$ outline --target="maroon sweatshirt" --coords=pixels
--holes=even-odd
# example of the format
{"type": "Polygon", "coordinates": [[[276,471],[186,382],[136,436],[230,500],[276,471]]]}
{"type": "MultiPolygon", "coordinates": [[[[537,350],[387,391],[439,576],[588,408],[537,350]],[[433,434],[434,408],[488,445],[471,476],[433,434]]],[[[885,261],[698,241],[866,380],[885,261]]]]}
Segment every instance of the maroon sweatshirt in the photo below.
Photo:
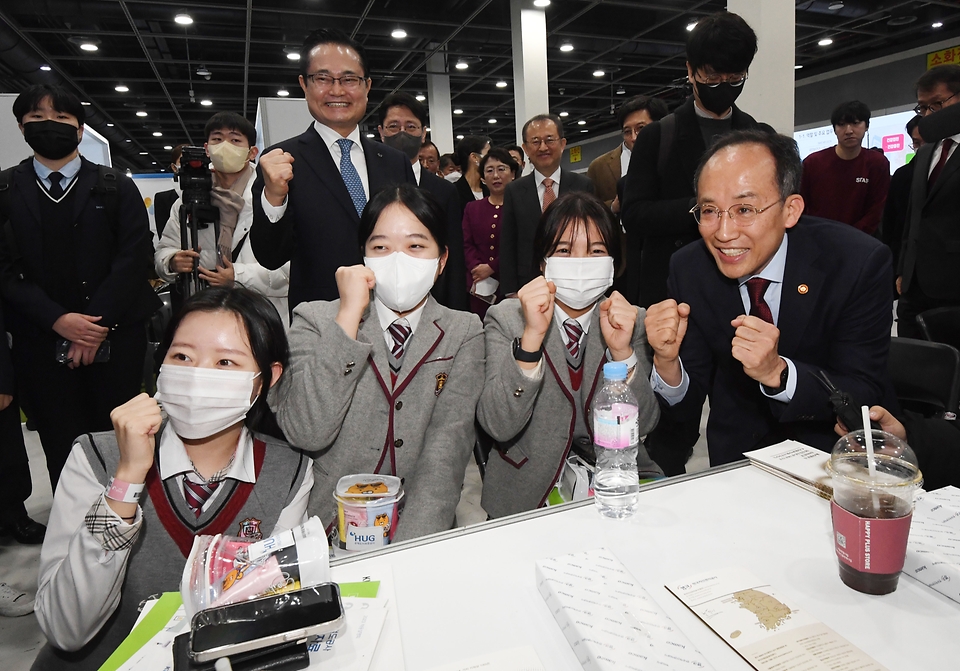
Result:
{"type": "Polygon", "coordinates": [[[803,171],[800,192],[805,202],[804,214],[830,219],[849,224],[871,235],[877,230],[881,219],[890,181],[890,162],[880,152],[864,148],[854,160],[842,160],[836,153],[834,146],[811,154],[803,162],[803,171]]]}

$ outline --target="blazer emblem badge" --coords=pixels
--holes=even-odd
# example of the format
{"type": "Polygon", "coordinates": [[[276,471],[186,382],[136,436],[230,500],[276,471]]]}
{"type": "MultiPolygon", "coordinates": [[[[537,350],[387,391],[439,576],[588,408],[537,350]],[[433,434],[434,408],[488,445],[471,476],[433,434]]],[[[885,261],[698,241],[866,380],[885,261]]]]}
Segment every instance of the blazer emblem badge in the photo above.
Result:
{"type": "Polygon", "coordinates": [[[260,526],[262,521],[253,517],[242,520],[239,524],[239,530],[237,535],[241,538],[256,540],[260,540],[263,538],[260,526]]]}
{"type": "Polygon", "coordinates": [[[439,396],[442,391],[445,384],[448,378],[448,374],[446,372],[442,372],[436,375],[436,379],[435,396],[439,396]]]}
{"type": "Polygon", "coordinates": [[[808,293],[809,289],[808,285],[804,284],[800,284],[797,289],[798,293],[802,295],[804,295],[808,293]]]}

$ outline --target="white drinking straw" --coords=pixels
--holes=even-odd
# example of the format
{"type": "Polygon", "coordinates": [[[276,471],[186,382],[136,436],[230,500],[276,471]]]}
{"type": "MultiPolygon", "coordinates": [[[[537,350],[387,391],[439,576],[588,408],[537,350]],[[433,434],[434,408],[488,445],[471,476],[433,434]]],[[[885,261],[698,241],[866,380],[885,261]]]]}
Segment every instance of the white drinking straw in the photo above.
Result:
{"type": "MultiPolygon", "coordinates": [[[[872,429],[869,414],[869,406],[863,405],[861,409],[868,468],[871,484],[876,483],[875,453],[872,436],[872,429]]],[[[879,518],[880,510],[880,504],[877,492],[871,490],[871,497],[875,513],[879,518]]]]}

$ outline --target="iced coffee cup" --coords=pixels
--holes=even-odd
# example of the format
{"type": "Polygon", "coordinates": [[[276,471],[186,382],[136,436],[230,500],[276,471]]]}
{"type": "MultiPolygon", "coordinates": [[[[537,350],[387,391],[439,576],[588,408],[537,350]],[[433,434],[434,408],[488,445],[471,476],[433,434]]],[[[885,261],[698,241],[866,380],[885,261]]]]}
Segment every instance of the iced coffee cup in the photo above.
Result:
{"type": "Polygon", "coordinates": [[[841,580],[848,586],[863,593],[879,595],[895,591],[904,562],[914,504],[914,495],[923,482],[915,455],[909,446],[894,435],[878,430],[871,430],[874,452],[872,468],[868,454],[864,430],[858,430],[843,436],[835,445],[827,467],[832,477],[833,496],[831,506],[835,545],[841,580]]]}

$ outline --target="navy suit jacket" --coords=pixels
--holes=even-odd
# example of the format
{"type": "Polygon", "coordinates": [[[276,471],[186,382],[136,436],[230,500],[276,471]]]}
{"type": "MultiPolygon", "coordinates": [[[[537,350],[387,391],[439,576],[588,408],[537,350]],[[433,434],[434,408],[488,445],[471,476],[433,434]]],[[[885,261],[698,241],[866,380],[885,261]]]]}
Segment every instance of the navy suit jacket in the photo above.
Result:
{"type": "MultiPolygon", "coordinates": [[[[254,222],[251,231],[251,242],[258,261],[268,269],[276,269],[291,260],[289,303],[291,313],[298,303],[317,300],[336,300],[339,296],[335,276],[337,267],[362,264],[361,244],[358,238],[360,220],[338,168],[322,139],[311,124],[304,133],[267,148],[265,152],[280,148],[294,157],[293,178],[290,182],[286,210],[277,222],[271,223],[263,210],[261,198],[265,184],[259,165],[253,189],[254,222]]],[[[415,184],[409,159],[399,151],[361,136],[370,192],[368,199],[386,186],[407,182],[415,184]]]]}
{"type": "Polygon", "coordinates": [[[690,305],[690,318],[679,356],[690,378],[690,388],[681,402],[671,408],[662,403],[665,415],[678,420],[698,420],[705,396],[711,397],[707,434],[711,466],[741,459],[743,452],[791,438],[827,450],[835,443],[834,418],[828,395],[810,373],[821,368],[838,388],[849,393],[858,404],[888,404],[897,407],[886,373],[892,321],[891,252],[884,244],[846,224],[805,216],[788,233],[788,245],[779,312],[779,355],[791,359],[797,368],[796,390],[789,404],[770,399],[762,394],[759,383],[748,377],[730,351],[734,333],[731,320],[744,313],[737,281],[724,277],[702,239],[679,250],[671,259],[668,290],[672,298],[690,305]]]}

